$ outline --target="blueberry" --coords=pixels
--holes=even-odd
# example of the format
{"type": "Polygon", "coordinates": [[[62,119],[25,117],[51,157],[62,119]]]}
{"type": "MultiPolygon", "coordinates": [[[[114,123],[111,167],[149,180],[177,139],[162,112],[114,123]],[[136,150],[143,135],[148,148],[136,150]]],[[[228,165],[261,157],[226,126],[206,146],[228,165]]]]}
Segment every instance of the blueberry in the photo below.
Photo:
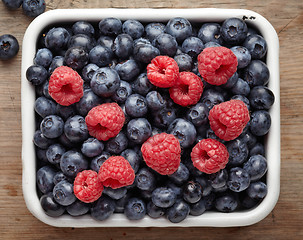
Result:
{"type": "Polygon", "coordinates": [[[228,173],[226,169],[222,169],[215,173],[209,174],[209,177],[208,175],[212,187],[217,189],[218,188],[224,187],[227,181],[228,177],[228,173]]]}
{"type": "Polygon", "coordinates": [[[66,151],[64,147],[60,144],[56,143],[48,147],[48,148],[46,152],[46,156],[48,160],[51,164],[59,164],[61,159],[61,157],[66,151]]]}
{"type": "Polygon", "coordinates": [[[36,179],[38,188],[44,194],[52,191],[54,186],[53,179],[56,173],[56,172],[53,167],[47,166],[43,166],[37,171],[37,175],[36,179]]]}
{"type": "Polygon", "coordinates": [[[154,189],[156,186],[156,179],[153,172],[148,168],[141,168],[136,174],[135,183],[137,188],[141,190],[150,191],[154,190],[154,189]]]}
{"type": "Polygon", "coordinates": [[[273,104],[275,100],[275,97],[273,93],[268,87],[262,86],[256,86],[252,88],[250,93],[248,97],[251,107],[258,110],[269,110],[273,104]]]}
{"type": "Polygon", "coordinates": [[[100,32],[102,35],[111,36],[117,36],[120,32],[121,34],[122,28],[122,23],[120,19],[114,18],[105,18],[101,20],[98,25],[99,27],[100,32]]]}
{"type": "Polygon", "coordinates": [[[116,136],[108,140],[106,144],[105,150],[110,153],[118,155],[119,154],[127,148],[128,144],[128,140],[126,136],[123,132],[119,132],[116,136]]]}
{"type": "Polygon", "coordinates": [[[123,197],[117,200],[115,200],[115,208],[114,212],[117,213],[124,213],[125,206],[127,202],[130,197],[130,194],[127,192],[123,197]]]}
{"type": "Polygon", "coordinates": [[[122,32],[130,35],[133,39],[137,39],[141,37],[143,35],[144,31],[144,26],[139,21],[132,19],[128,19],[130,20],[126,20],[122,25],[122,32]]]}
{"type": "Polygon", "coordinates": [[[18,9],[22,4],[23,0],[2,0],[2,1],[6,7],[8,7],[10,9],[18,9]]]}
{"type": "Polygon", "coordinates": [[[155,91],[150,91],[146,96],[146,100],[148,108],[153,111],[156,111],[161,109],[166,106],[166,102],[165,100],[159,92],[155,91]]]}
{"type": "Polygon", "coordinates": [[[247,171],[250,177],[251,181],[256,181],[260,179],[264,176],[267,171],[267,162],[265,157],[261,155],[254,155],[250,157],[247,162],[244,163],[243,168],[246,172],[247,171]]]}
{"type": "Polygon", "coordinates": [[[170,175],[169,174],[169,179],[171,180],[178,185],[181,185],[186,182],[189,178],[190,173],[187,167],[182,163],[181,162],[177,170],[177,171],[170,175]]]}
{"type": "Polygon", "coordinates": [[[172,206],[176,201],[176,195],[174,191],[170,188],[166,187],[159,187],[155,189],[154,189],[152,193],[152,202],[157,206],[163,208],[167,208],[172,206]]]}
{"type": "Polygon", "coordinates": [[[200,184],[200,185],[202,189],[202,196],[204,197],[209,195],[212,191],[212,187],[211,182],[207,177],[202,175],[201,177],[201,175],[196,177],[195,177],[194,181],[200,184]]]}
{"type": "Polygon", "coordinates": [[[179,69],[180,72],[187,71],[191,71],[193,67],[193,62],[192,57],[187,54],[183,53],[176,55],[174,58],[175,61],[177,62],[179,69]]]}
{"type": "Polygon", "coordinates": [[[192,204],[190,204],[190,213],[188,214],[195,216],[199,216],[203,214],[206,210],[206,205],[205,200],[206,199],[202,198],[197,202],[192,204]]]}
{"type": "Polygon", "coordinates": [[[70,117],[74,115],[76,115],[76,110],[74,105],[65,106],[58,104],[56,106],[56,111],[58,116],[60,116],[63,120],[67,120],[70,117]]]}
{"type": "Polygon", "coordinates": [[[35,55],[34,62],[37,66],[38,65],[42,66],[47,69],[50,65],[53,59],[53,55],[51,51],[49,49],[45,48],[41,48],[40,50],[39,48],[35,55]]]}
{"type": "Polygon", "coordinates": [[[141,161],[141,157],[132,149],[125,149],[121,154],[122,158],[123,157],[129,162],[135,173],[137,173],[137,172],[139,169],[141,161]]]}
{"type": "Polygon", "coordinates": [[[115,39],[112,46],[112,49],[116,56],[120,59],[125,59],[129,58],[133,51],[133,38],[128,34],[119,34],[115,39]]]}
{"type": "Polygon", "coordinates": [[[125,104],[126,113],[130,116],[133,117],[142,117],[148,112],[148,108],[146,99],[142,96],[138,94],[132,94],[126,99],[125,104]]]}
{"type": "Polygon", "coordinates": [[[66,207],[66,210],[69,215],[74,216],[81,216],[89,212],[90,208],[90,205],[86,203],[82,202],[78,200],[77,200],[70,205],[66,207]]]}
{"type": "Polygon", "coordinates": [[[48,193],[44,195],[40,198],[40,203],[42,208],[47,215],[51,217],[58,217],[62,215],[65,211],[65,207],[59,204],[54,200],[53,195],[50,191],[49,193],[48,193]]]}
{"type": "Polygon", "coordinates": [[[46,7],[46,4],[44,0],[23,0],[22,7],[24,14],[30,17],[36,17],[44,12],[46,7]]]}
{"type": "Polygon", "coordinates": [[[192,36],[185,39],[182,44],[182,51],[187,54],[193,58],[195,58],[203,51],[204,45],[201,39],[197,37],[192,37],[192,36]]]}
{"type": "Polygon", "coordinates": [[[192,28],[191,24],[188,20],[184,18],[177,17],[169,20],[165,28],[165,32],[171,35],[176,38],[177,42],[181,43],[187,38],[192,35],[192,28]]]}
{"type": "Polygon", "coordinates": [[[106,196],[101,196],[98,200],[93,203],[90,209],[90,213],[92,218],[96,220],[101,221],[108,219],[113,213],[115,209],[115,201],[112,199],[106,196]]]}
{"type": "Polygon", "coordinates": [[[253,199],[263,199],[267,194],[267,185],[264,183],[260,181],[256,182],[254,182],[250,184],[246,191],[248,196],[253,199]]]}
{"type": "Polygon", "coordinates": [[[74,47],[70,47],[66,52],[64,57],[64,61],[66,64],[68,66],[75,70],[80,70],[85,66],[87,65],[88,61],[88,54],[84,48],[82,47],[76,46],[74,47]]]}
{"type": "Polygon", "coordinates": [[[200,38],[201,39],[203,43],[209,43],[207,42],[217,43],[220,45],[224,44],[223,43],[223,39],[220,32],[221,26],[217,23],[204,23],[201,27],[198,32],[198,38],[200,38]]]}
{"type": "Polygon", "coordinates": [[[215,207],[218,211],[222,212],[227,213],[235,211],[238,206],[238,204],[237,200],[233,194],[226,192],[228,193],[226,193],[222,195],[217,198],[216,197],[215,203],[215,207]]]}
{"type": "Polygon", "coordinates": [[[209,109],[202,103],[197,103],[197,104],[193,106],[189,109],[188,110],[186,114],[186,118],[196,126],[199,126],[204,125],[208,123],[208,119],[209,109]]]}
{"type": "Polygon", "coordinates": [[[249,150],[247,145],[243,140],[239,139],[234,139],[236,140],[229,141],[226,145],[226,147],[229,153],[229,158],[228,165],[233,166],[239,166],[246,161],[249,153],[249,150]]]}
{"type": "MultiPolygon", "coordinates": [[[[252,134],[249,130],[245,131],[244,132],[245,128],[239,137],[238,137],[240,140],[245,142],[249,150],[256,144],[257,140],[256,136],[252,134]]],[[[248,124],[247,127],[248,128],[249,128],[248,124]]]]}
{"type": "Polygon", "coordinates": [[[147,204],[146,209],[147,207],[146,212],[147,210],[147,215],[151,216],[150,217],[155,219],[160,218],[160,217],[165,215],[165,209],[163,208],[161,208],[157,206],[151,201],[150,200],[147,204]]]}
{"type": "Polygon", "coordinates": [[[112,49],[114,42],[115,38],[114,40],[114,37],[102,35],[98,38],[97,43],[97,45],[100,45],[106,47],[110,49],[112,49]]]}
{"type": "Polygon", "coordinates": [[[54,200],[58,203],[63,206],[67,206],[72,204],[72,203],[76,201],[76,198],[73,192],[73,184],[65,180],[64,180],[62,181],[61,181],[54,186],[53,193],[54,200]]]}
{"type": "Polygon", "coordinates": [[[84,34],[90,37],[94,37],[95,34],[95,30],[93,26],[89,22],[85,21],[76,21],[72,26],[72,31],[74,35],[80,34],[84,34]]]}
{"type": "Polygon", "coordinates": [[[202,189],[201,185],[198,182],[190,181],[183,186],[183,198],[186,202],[191,203],[195,203],[199,201],[201,199],[202,195],[202,189]]]}
{"type": "Polygon", "coordinates": [[[128,97],[132,94],[132,90],[131,86],[128,82],[121,80],[120,83],[120,85],[116,92],[112,97],[112,101],[113,100],[119,103],[124,103],[128,97]]]}
{"type": "Polygon", "coordinates": [[[159,55],[160,55],[160,50],[149,43],[139,43],[135,44],[134,42],[133,56],[136,61],[148,64],[149,63],[150,63],[152,59],[159,55]]]}
{"type": "Polygon", "coordinates": [[[138,64],[135,60],[130,59],[120,63],[118,63],[115,68],[115,69],[118,73],[121,79],[129,82],[134,80],[140,73],[140,68],[138,64]]]}
{"type": "Polygon", "coordinates": [[[241,206],[245,208],[246,209],[250,209],[254,207],[259,203],[259,199],[255,199],[251,198],[245,194],[245,195],[246,196],[242,197],[241,202],[241,206]]]}
{"type": "Polygon", "coordinates": [[[241,95],[235,94],[237,95],[233,95],[231,98],[231,99],[235,99],[243,101],[248,109],[249,111],[250,109],[250,102],[248,98],[243,95],[241,95]]]}
{"type": "Polygon", "coordinates": [[[75,143],[82,142],[87,139],[89,135],[86,123],[85,124],[85,120],[82,116],[78,115],[75,115],[67,119],[64,125],[64,132],[66,136],[70,141],[75,143]]]}
{"type": "Polygon", "coordinates": [[[167,133],[172,134],[179,140],[181,147],[185,148],[190,146],[194,143],[196,136],[196,130],[193,124],[190,122],[186,120],[181,118],[177,118],[169,125],[167,133]]]}
{"type": "Polygon", "coordinates": [[[263,136],[268,133],[269,130],[271,125],[271,117],[268,111],[264,110],[257,110],[259,111],[255,111],[251,114],[250,125],[249,124],[251,133],[257,136],[263,136]]]}
{"type": "Polygon", "coordinates": [[[53,182],[54,184],[55,185],[61,181],[65,180],[71,182],[74,180],[64,174],[62,171],[58,171],[58,173],[57,171],[53,178],[53,182]]]}
{"type": "Polygon", "coordinates": [[[260,85],[265,85],[268,83],[270,74],[269,70],[266,64],[263,62],[259,60],[252,60],[250,64],[245,68],[244,69],[244,80],[247,81],[251,88],[252,87],[260,85]]]}
{"type": "Polygon", "coordinates": [[[252,147],[249,152],[249,156],[257,155],[259,154],[263,156],[265,156],[265,149],[263,144],[259,142],[258,141],[255,145],[255,146],[252,147]]]}
{"type": "Polygon", "coordinates": [[[228,18],[230,19],[226,19],[222,24],[220,32],[222,37],[224,40],[226,42],[230,44],[239,44],[243,42],[247,35],[247,31],[248,29],[246,24],[242,19],[236,18],[228,18]]]}
{"type": "Polygon", "coordinates": [[[87,169],[88,165],[88,163],[84,156],[79,152],[73,150],[69,150],[62,155],[60,163],[60,167],[63,173],[68,176],[71,177],[76,177],[77,174],[82,171],[87,169]]]}
{"type": "Polygon", "coordinates": [[[132,119],[127,125],[127,130],[126,134],[129,140],[130,140],[135,143],[140,144],[141,144],[147,140],[151,135],[151,130],[152,132],[151,126],[147,119],[143,118],[138,118],[136,119],[132,119]]]}
{"type": "Polygon", "coordinates": [[[120,78],[117,72],[113,69],[111,69],[107,67],[103,68],[101,68],[95,71],[95,73],[92,78],[90,84],[92,91],[99,96],[104,97],[109,97],[113,95],[116,92],[120,85],[120,78]]]}
{"type": "Polygon", "coordinates": [[[221,45],[219,43],[215,42],[206,42],[204,45],[204,49],[211,47],[220,47],[221,45]]]}
{"type": "Polygon", "coordinates": [[[63,132],[64,122],[61,117],[60,117],[56,115],[47,115],[42,121],[40,125],[40,129],[43,135],[48,138],[56,138],[60,136],[63,132]]]}
{"type": "Polygon", "coordinates": [[[215,205],[216,195],[214,192],[211,192],[210,194],[204,197],[206,210],[210,210],[214,208],[215,205]]]}
{"type": "Polygon", "coordinates": [[[184,201],[182,200],[178,200],[174,205],[167,210],[166,215],[168,220],[173,223],[178,223],[186,219],[187,216],[189,215],[190,209],[189,205],[184,201]]]}
{"type": "Polygon", "coordinates": [[[34,107],[35,111],[43,118],[49,115],[53,115],[57,114],[57,104],[52,100],[45,97],[38,97],[35,102],[34,107]]]}
{"type": "Polygon", "coordinates": [[[245,68],[251,61],[251,55],[247,48],[246,48],[242,46],[235,46],[230,49],[233,52],[237,58],[238,64],[237,68],[240,69],[245,68]]]}
{"type": "Polygon", "coordinates": [[[91,138],[91,137],[89,138],[83,142],[81,146],[81,150],[82,154],[86,156],[87,157],[95,157],[100,154],[101,154],[104,148],[104,144],[97,139],[95,138],[91,138]]]}
{"type": "Polygon", "coordinates": [[[47,149],[49,146],[55,142],[54,139],[49,138],[45,137],[41,131],[42,130],[36,130],[34,134],[33,141],[36,146],[42,149],[47,149]]]}
{"type": "Polygon", "coordinates": [[[117,200],[123,198],[127,193],[127,188],[123,187],[115,189],[113,189],[109,187],[105,187],[103,191],[102,190],[102,195],[103,193],[105,194],[111,198],[115,200],[117,200]]]}
{"type": "Polygon", "coordinates": [[[80,115],[85,117],[92,108],[99,105],[103,102],[101,98],[98,96],[89,88],[90,89],[85,89],[83,95],[81,99],[76,103],[75,104],[77,111],[80,115]]]}
{"type": "Polygon", "coordinates": [[[233,87],[230,88],[230,91],[235,95],[239,95],[248,96],[250,92],[250,87],[248,82],[243,80],[244,79],[238,78],[237,82],[235,83],[233,87]]]}
{"type": "Polygon", "coordinates": [[[146,212],[146,205],[144,201],[138,198],[133,197],[128,200],[125,206],[124,213],[127,218],[131,220],[139,220],[143,218],[145,216],[146,212]]]}
{"type": "Polygon", "coordinates": [[[97,172],[99,172],[100,168],[105,161],[111,156],[111,154],[105,151],[104,150],[101,154],[95,157],[91,160],[90,167],[91,169],[97,172]]]}
{"type": "Polygon", "coordinates": [[[27,80],[33,84],[35,86],[42,84],[46,81],[48,77],[48,73],[46,69],[42,66],[38,65],[31,65],[26,71],[26,76],[27,80]]]}
{"type": "Polygon", "coordinates": [[[226,83],[221,85],[221,87],[226,88],[224,89],[229,89],[233,87],[236,83],[237,82],[239,77],[238,72],[235,72],[227,81],[226,83]]]}
{"type": "Polygon", "coordinates": [[[165,29],[165,25],[163,23],[153,22],[155,23],[150,23],[145,26],[145,30],[146,36],[151,42],[159,35],[162,33],[164,33],[165,29]]]}
{"type": "Polygon", "coordinates": [[[221,103],[225,101],[224,97],[222,93],[222,92],[212,88],[210,88],[203,91],[200,102],[204,103],[205,105],[209,110],[213,108],[213,106],[221,103]]]}
{"type": "Polygon", "coordinates": [[[99,68],[96,64],[90,63],[88,64],[87,65],[83,67],[81,77],[82,75],[82,78],[85,82],[90,83],[91,80],[96,70],[100,69],[99,68]]]}
{"type": "Polygon", "coordinates": [[[156,37],[153,41],[152,44],[157,48],[160,50],[160,54],[162,55],[166,55],[171,57],[175,56],[177,50],[178,44],[175,38],[169,34],[165,33],[162,33],[156,37]]]}
{"type": "Polygon", "coordinates": [[[48,69],[48,73],[50,74],[54,73],[53,72],[56,68],[64,65],[64,57],[62,56],[55,56],[52,60],[52,61],[48,69]]]}
{"type": "Polygon", "coordinates": [[[89,35],[81,34],[76,34],[71,37],[68,44],[68,48],[75,47],[81,47],[85,49],[85,51],[89,52],[95,45],[95,39],[88,36],[89,35]]]}
{"type": "Polygon", "coordinates": [[[146,96],[148,92],[152,91],[155,88],[154,85],[152,85],[147,77],[147,74],[145,73],[141,73],[131,84],[133,93],[137,93],[143,96],[146,96]]]}
{"type": "Polygon", "coordinates": [[[229,177],[227,183],[228,188],[233,191],[236,192],[240,192],[248,188],[248,187],[250,183],[250,177],[248,172],[242,168],[238,167],[234,167],[236,168],[231,168],[229,171],[229,177]]]}
{"type": "Polygon", "coordinates": [[[114,56],[112,50],[106,47],[99,45],[97,45],[89,51],[89,59],[90,63],[93,63],[100,67],[105,67],[109,65],[112,61],[114,56]]]}
{"type": "Polygon", "coordinates": [[[262,59],[265,55],[267,52],[267,44],[265,39],[261,36],[257,34],[252,34],[248,36],[247,37],[243,43],[243,46],[247,48],[251,55],[252,59],[262,59]]]}
{"type": "Polygon", "coordinates": [[[45,37],[45,46],[50,49],[53,50],[58,51],[67,47],[70,38],[70,34],[65,28],[59,27],[55,27],[57,28],[53,28],[48,31],[45,37]]]}

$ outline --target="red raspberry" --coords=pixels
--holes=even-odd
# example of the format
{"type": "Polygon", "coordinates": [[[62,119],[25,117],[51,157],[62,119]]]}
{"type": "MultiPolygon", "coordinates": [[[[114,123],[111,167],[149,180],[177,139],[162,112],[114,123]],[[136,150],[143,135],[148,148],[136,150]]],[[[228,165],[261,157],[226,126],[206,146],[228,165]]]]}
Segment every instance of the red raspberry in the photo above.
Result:
{"type": "Polygon", "coordinates": [[[191,159],[195,167],[202,172],[209,174],[217,172],[221,169],[225,168],[229,158],[229,154],[225,145],[218,141],[213,139],[203,139],[197,143],[193,148],[191,154],[191,159]]]}
{"type": "Polygon", "coordinates": [[[209,115],[209,119],[210,127],[219,138],[228,141],[232,140],[238,137],[242,132],[247,123],[249,122],[250,118],[249,112],[244,102],[240,100],[229,100],[231,101],[224,102],[216,105],[210,110],[209,115]]]}
{"type": "Polygon", "coordinates": [[[180,72],[179,75],[178,82],[177,80],[176,85],[170,88],[169,91],[171,99],[176,103],[182,106],[187,106],[196,104],[199,100],[202,94],[203,90],[203,84],[201,80],[198,76],[191,72],[180,72]]]}
{"type": "Polygon", "coordinates": [[[83,81],[80,75],[75,71],[71,68],[66,66],[61,66],[57,68],[56,68],[50,77],[48,90],[50,95],[55,101],[61,105],[66,106],[68,106],[79,101],[83,95],[83,81]]]}
{"type": "Polygon", "coordinates": [[[81,201],[87,203],[93,202],[97,200],[102,194],[102,192],[104,188],[100,180],[99,180],[97,172],[96,172],[92,170],[85,170],[83,171],[78,173],[74,181],[74,188],[73,188],[75,196],[81,201]]]}
{"type": "Polygon", "coordinates": [[[112,156],[107,159],[101,166],[98,175],[99,179],[103,184],[106,187],[110,187],[114,189],[130,185],[134,182],[135,176],[134,170],[133,169],[130,164],[124,157],[120,156],[112,156]]]}
{"type": "Polygon", "coordinates": [[[117,135],[120,131],[124,125],[125,117],[124,113],[120,106],[116,103],[106,103],[95,107],[90,110],[85,118],[85,121],[90,135],[97,138],[99,140],[106,141],[111,138],[117,135]]]}
{"type": "Polygon", "coordinates": [[[177,80],[178,79],[179,69],[177,62],[174,59],[167,56],[156,56],[147,67],[147,76],[150,82],[154,85],[161,88],[168,88],[173,86],[177,80]]]}
{"type": "Polygon", "coordinates": [[[238,63],[237,58],[233,52],[229,49],[225,47],[212,47],[206,48],[198,55],[198,69],[201,75],[205,81],[213,85],[220,85],[226,83],[229,78],[236,72],[238,63]]]}
{"type": "Polygon", "coordinates": [[[181,158],[181,150],[180,143],[174,135],[165,133],[155,134],[153,137],[151,137],[142,145],[141,149],[143,157],[147,165],[154,170],[163,175],[169,175],[174,173],[178,168],[180,164],[181,158]]]}

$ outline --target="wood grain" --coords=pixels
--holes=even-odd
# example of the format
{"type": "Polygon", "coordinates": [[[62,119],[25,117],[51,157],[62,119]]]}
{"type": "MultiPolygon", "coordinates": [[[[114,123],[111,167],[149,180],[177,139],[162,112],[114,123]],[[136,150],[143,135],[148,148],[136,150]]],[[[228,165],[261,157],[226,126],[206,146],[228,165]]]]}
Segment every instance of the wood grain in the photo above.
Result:
{"type": "MultiPolygon", "coordinates": [[[[295,239],[303,239],[303,148],[303,86],[302,82],[303,70],[303,1],[291,0],[286,1],[274,0],[257,0],[251,1],[241,0],[237,1],[229,0],[198,1],[194,0],[170,0],[166,1],[154,0],[115,0],[103,1],[99,0],[69,1],[51,0],[46,2],[48,10],[62,8],[129,8],[133,7],[170,8],[191,8],[206,7],[229,8],[244,8],[258,12],[270,21],[278,33],[280,44],[281,110],[281,137],[282,141],[281,158],[281,191],[278,203],[272,212],[262,221],[254,225],[246,227],[219,228],[95,228],[87,229],[55,228],[44,224],[31,215],[27,209],[23,200],[21,184],[21,140],[20,87],[20,71],[22,47],[16,57],[8,62],[0,61],[0,216],[0,239],[102,239],[106,240],[125,239],[219,239],[295,239]]],[[[24,15],[21,9],[14,11],[6,10],[1,1],[0,6],[0,34],[10,33],[17,37],[18,41],[22,44],[23,35],[28,25],[32,20],[24,15]]]]}

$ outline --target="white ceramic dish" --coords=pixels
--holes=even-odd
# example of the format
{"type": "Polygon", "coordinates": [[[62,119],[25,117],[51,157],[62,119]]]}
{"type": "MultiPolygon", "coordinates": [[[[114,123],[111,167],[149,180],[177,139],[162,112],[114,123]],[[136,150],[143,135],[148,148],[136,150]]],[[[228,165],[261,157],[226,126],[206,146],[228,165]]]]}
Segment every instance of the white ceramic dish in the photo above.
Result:
{"type": "Polygon", "coordinates": [[[43,222],[50,225],[60,227],[167,227],[171,226],[176,227],[207,226],[220,227],[243,226],[250,225],[260,221],[266,217],[273,209],[279,197],[280,183],[280,103],[279,70],[279,44],[277,35],[271,24],[263,17],[257,13],[252,11],[240,9],[67,9],[61,9],[46,12],[32,21],[25,33],[23,42],[22,53],[22,80],[21,84],[22,116],[22,154],[23,174],[22,183],[24,198],[29,211],[37,218],[43,222]],[[251,24],[259,30],[268,43],[267,64],[270,71],[269,87],[273,92],[275,96],[275,102],[270,111],[272,122],[271,128],[266,139],[266,155],[268,162],[267,182],[268,188],[268,194],[259,206],[253,209],[244,211],[229,213],[207,212],[198,217],[190,216],[185,220],[178,224],[170,223],[166,218],[153,219],[146,216],[143,220],[137,221],[130,221],[122,214],[115,214],[105,221],[97,221],[92,219],[89,215],[76,218],[66,215],[56,218],[50,217],[46,215],[40,205],[39,199],[36,190],[36,165],[34,145],[32,141],[35,130],[35,119],[34,110],[35,92],[33,87],[26,79],[25,74],[28,67],[33,64],[33,60],[36,50],[36,42],[39,35],[43,29],[50,25],[81,20],[97,22],[106,17],[116,17],[122,20],[133,18],[144,22],[157,21],[166,21],[174,17],[183,17],[193,22],[221,22],[225,19],[231,17],[246,18],[247,23],[251,24]]]}

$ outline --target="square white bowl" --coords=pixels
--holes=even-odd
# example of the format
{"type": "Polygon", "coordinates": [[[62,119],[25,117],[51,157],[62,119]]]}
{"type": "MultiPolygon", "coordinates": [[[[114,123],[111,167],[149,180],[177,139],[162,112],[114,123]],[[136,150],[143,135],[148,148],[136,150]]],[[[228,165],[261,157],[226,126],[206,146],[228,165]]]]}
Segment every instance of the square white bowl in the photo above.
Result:
{"type": "Polygon", "coordinates": [[[253,11],[241,9],[232,9],[198,8],[196,9],[63,9],[48,11],[34,19],[27,29],[24,36],[22,51],[21,97],[22,123],[22,165],[23,169],[22,178],[23,195],[28,209],[36,218],[47,224],[58,227],[193,227],[204,226],[221,227],[242,226],[251,225],[260,221],[266,217],[272,210],[276,204],[279,196],[280,186],[280,106],[279,59],[279,43],[277,34],[273,27],[264,17],[253,11]],[[36,165],[35,150],[33,142],[33,137],[35,130],[35,115],[34,111],[35,93],[34,87],[26,79],[26,69],[33,64],[33,59],[37,50],[36,47],[37,40],[43,29],[51,25],[63,23],[70,23],[81,20],[93,22],[98,22],[105,17],[115,17],[122,20],[131,19],[136,19],[143,22],[160,21],[167,21],[174,17],[182,17],[186,18],[190,21],[199,23],[206,22],[221,22],[228,18],[232,17],[245,18],[247,23],[259,30],[259,31],[268,43],[268,49],[266,63],[270,72],[270,77],[268,86],[275,95],[275,102],[270,111],[272,122],[270,130],[266,137],[265,142],[266,156],[268,163],[268,168],[266,180],[268,191],[267,195],[257,207],[249,210],[243,210],[230,213],[223,213],[211,211],[205,213],[199,216],[189,216],[183,221],[177,224],[169,222],[166,218],[154,219],[147,216],[143,219],[138,221],[133,221],[129,220],[122,214],[115,214],[105,221],[97,221],[93,219],[88,215],[77,217],[73,217],[66,214],[59,217],[51,217],[45,214],[40,204],[36,189],[36,165]]]}

